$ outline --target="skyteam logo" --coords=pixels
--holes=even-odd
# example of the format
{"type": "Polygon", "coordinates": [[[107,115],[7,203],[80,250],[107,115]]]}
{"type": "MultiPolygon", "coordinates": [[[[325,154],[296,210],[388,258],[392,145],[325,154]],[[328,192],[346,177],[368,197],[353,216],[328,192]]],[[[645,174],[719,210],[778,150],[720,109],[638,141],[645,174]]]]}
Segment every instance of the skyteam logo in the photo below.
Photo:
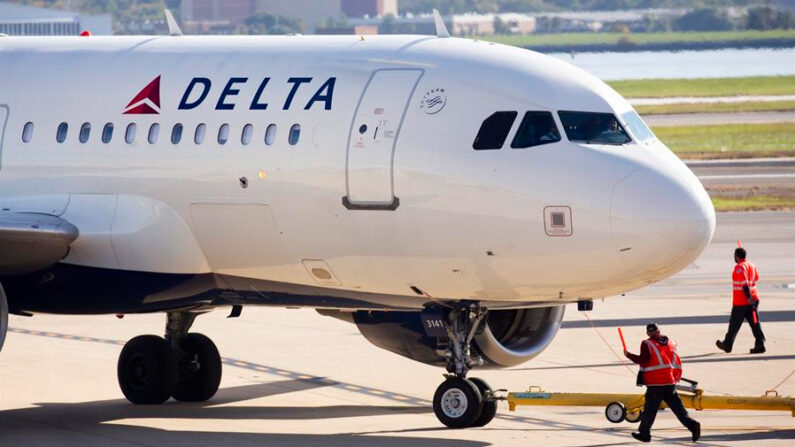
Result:
{"type": "Polygon", "coordinates": [[[427,92],[422,98],[420,106],[421,110],[428,114],[435,114],[441,111],[445,107],[447,99],[444,88],[436,88],[427,92]]]}
{"type": "Polygon", "coordinates": [[[142,89],[125,108],[124,114],[160,114],[160,82],[161,76],[159,75],[142,89]]]}

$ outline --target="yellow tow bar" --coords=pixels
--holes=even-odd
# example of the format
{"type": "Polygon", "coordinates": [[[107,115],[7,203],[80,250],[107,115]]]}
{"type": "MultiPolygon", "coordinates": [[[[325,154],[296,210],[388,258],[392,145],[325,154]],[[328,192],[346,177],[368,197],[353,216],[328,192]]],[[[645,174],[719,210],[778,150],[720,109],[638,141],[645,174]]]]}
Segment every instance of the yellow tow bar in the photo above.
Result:
{"type": "MultiPolygon", "coordinates": [[[[565,393],[543,392],[540,387],[532,386],[525,392],[514,392],[508,393],[506,398],[510,411],[515,411],[517,406],[533,405],[548,406],[605,406],[605,415],[610,422],[618,423],[626,420],[630,422],[638,422],[645,400],[642,394],[579,393],[565,393]]],[[[789,411],[795,418],[795,399],[788,397],[781,397],[776,393],[769,393],[762,397],[740,396],[710,396],[704,395],[703,390],[695,388],[689,389],[682,387],[680,391],[680,396],[685,407],[696,410],[744,410],[767,411],[789,411]]],[[[667,408],[664,402],[660,408],[667,408]]]]}

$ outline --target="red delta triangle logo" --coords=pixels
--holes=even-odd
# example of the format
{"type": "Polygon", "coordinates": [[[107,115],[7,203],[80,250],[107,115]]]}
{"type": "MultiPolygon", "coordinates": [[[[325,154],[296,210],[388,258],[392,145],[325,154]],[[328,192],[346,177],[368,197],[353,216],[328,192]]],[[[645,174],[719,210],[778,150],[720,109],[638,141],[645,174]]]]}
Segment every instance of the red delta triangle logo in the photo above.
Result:
{"type": "Polygon", "coordinates": [[[160,82],[161,76],[159,75],[142,89],[125,108],[124,114],[160,114],[160,82]]]}

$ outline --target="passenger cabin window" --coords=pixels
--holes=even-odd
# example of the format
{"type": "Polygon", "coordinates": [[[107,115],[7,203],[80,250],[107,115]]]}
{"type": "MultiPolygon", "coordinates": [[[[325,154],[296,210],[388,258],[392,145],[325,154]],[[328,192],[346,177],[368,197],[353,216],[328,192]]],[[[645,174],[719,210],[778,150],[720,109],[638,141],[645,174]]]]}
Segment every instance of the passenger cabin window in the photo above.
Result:
{"type": "Polygon", "coordinates": [[[157,123],[155,123],[150,126],[148,134],[148,141],[150,144],[154,144],[158,141],[160,125],[157,123]]]}
{"type": "Polygon", "coordinates": [[[68,124],[65,122],[63,122],[58,126],[56,136],[56,140],[58,143],[62,143],[66,140],[68,132],[68,124]]]}
{"type": "Polygon", "coordinates": [[[242,131],[241,138],[241,142],[243,145],[247,145],[251,142],[253,131],[253,125],[251,124],[246,124],[243,129],[242,131]]]}
{"type": "Polygon", "coordinates": [[[557,142],[561,140],[561,138],[552,115],[550,112],[544,112],[528,111],[525,114],[517,132],[511,144],[511,148],[526,148],[557,142]]]}
{"type": "Polygon", "coordinates": [[[269,124],[266,130],[265,137],[265,141],[266,145],[270,145],[269,146],[273,144],[275,140],[277,132],[277,128],[276,124],[269,124]]]}
{"type": "Polygon", "coordinates": [[[111,141],[114,127],[112,123],[107,123],[103,128],[102,136],[101,139],[104,144],[108,144],[111,141]]]}
{"type": "Polygon", "coordinates": [[[652,131],[648,127],[638,114],[634,110],[621,115],[621,118],[626,122],[626,126],[632,136],[638,141],[645,142],[656,138],[652,131]]]}
{"type": "Polygon", "coordinates": [[[171,139],[172,144],[177,145],[181,141],[183,130],[183,125],[180,123],[176,123],[178,124],[175,124],[172,130],[171,139]]]}
{"type": "Polygon", "coordinates": [[[288,143],[293,146],[297,144],[300,138],[301,128],[299,124],[295,124],[291,127],[288,139],[288,143]]]}
{"type": "Polygon", "coordinates": [[[196,127],[196,128],[194,136],[194,144],[199,145],[203,143],[205,139],[206,133],[206,124],[202,123],[196,127]]]}
{"type": "Polygon", "coordinates": [[[22,135],[22,141],[25,143],[29,143],[32,139],[34,127],[34,125],[32,122],[28,122],[24,125],[22,135]]]}
{"type": "Polygon", "coordinates": [[[473,148],[477,150],[482,150],[501,149],[505,142],[513,124],[518,114],[516,111],[500,111],[493,114],[484,120],[476,137],[473,144],[473,148]]]}
{"type": "Polygon", "coordinates": [[[90,137],[91,127],[90,123],[84,123],[81,127],[79,135],[79,139],[80,143],[86,143],[90,137]]]}
{"type": "Polygon", "coordinates": [[[609,113],[577,112],[573,111],[562,111],[558,112],[569,140],[583,142],[590,144],[598,144],[621,145],[631,142],[631,139],[613,114],[609,113]]]}
{"type": "Polygon", "coordinates": [[[230,128],[229,124],[223,124],[219,129],[217,140],[218,144],[222,145],[226,144],[229,138],[230,128]]]}
{"type": "Polygon", "coordinates": [[[137,129],[137,125],[134,123],[130,123],[127,127],[125,133],[125,142],[128,144],[132,144],[135,140],[136,133],[137,129]]]}

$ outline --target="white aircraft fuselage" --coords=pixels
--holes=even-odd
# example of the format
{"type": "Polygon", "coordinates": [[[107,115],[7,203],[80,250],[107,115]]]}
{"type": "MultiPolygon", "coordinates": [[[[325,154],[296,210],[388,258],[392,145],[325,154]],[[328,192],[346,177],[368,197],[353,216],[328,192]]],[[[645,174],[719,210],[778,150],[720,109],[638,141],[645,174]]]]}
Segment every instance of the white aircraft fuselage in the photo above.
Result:
{"type": "MultiPolygon", "coordinates": [[[[411,36],[162,37],[0,38],[0,106],[6,109],[0,172],[0,206],[7,211],[49,213],[71,222],[81,232],[62,264],[104,271],[213,276],[218,290],[226,290],[227,299],[268,300],[268,294],[289,285],[314,296],[321,288],[331,295],[378,302],[383,308],[421,306],[429,300],[473,300],[504,306],[573,301],[623,293],[666,278],[690,264],[711,240],[715,214],[705,190],[689,169],[656,138],[643,141],[614,145],[567,141],[558,111],[603,112],[620,117],[633,111],[628,102],[600,80],[564,62],[526,50],[479,41],[411,36]],[[563,138],[559,142],[515,150],[508,145],[525,111],[550,111],[563,138]],[[498,111],[519,112],[504,147],[498,150],[473,150],[473,142],[484,119],[498,111]],[[550,231],[548,208],[563,210],[567,227],[559,236],[550,231]],[[160,104],[151,88],[132,100],[150,82],[158,82],[160,104]],[[63,143],[55,141],[60,123],[69,124],[63,143]],[[181,141],[172,143],[174,125],[182,124],[181,141]],[[301,125],[297,143],[289,142],[292,126],[301,125]],[[266,129],[277,126],[271,145],[265,143],[266,129]],[[33,123],[29,141],[22,142],[24,126],[33,123]],[[148,140],[152,124],[160,125],[157,139],[148,140]],[[228,125],[228,141],[220,145],[218,135],[228,125]],[[105,123],[113,124],[113,133],[103,142],[105,123]],[[80,142],[83,123],[91,125],[85,142],[80,142]],[[392,305],[384,297],[402,297],[392,305]]],[[[163,302],[188,296],[169,296],[167,288],[140,295],[143,302],[163,302]]]]}

